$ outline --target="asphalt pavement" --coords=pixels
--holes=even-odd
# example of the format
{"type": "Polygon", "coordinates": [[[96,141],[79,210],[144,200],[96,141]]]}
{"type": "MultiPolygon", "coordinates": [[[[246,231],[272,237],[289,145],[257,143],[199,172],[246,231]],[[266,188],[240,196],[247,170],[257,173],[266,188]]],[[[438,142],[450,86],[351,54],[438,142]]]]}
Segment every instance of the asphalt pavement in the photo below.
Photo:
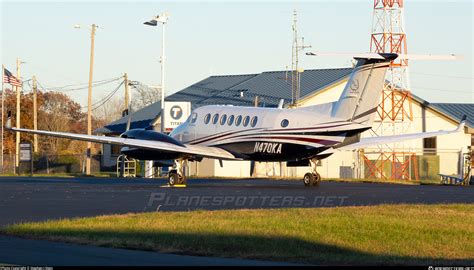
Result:
{"type": "MultiPolygon", "coordinates": [[[[446,203],[474,203],[474,188],[462,186],[408,185],[335,182],[323,182],[317,187],[305,187],[301,181],[285,180],[246,179],[242,180],[218,179],[190,179],[186,188],[169,188],[164,179],[149,180],[145,179],[92,178],[3,177],[0,180],[0,227],[19,222],[38,221],[53,219],[127,213],[134,212],[208,210],[253,208],[324,207],[373,205],[383,204],[446,203]]],[[[8,236],[0,236],[0,263],[27,265],[270,265],[279,263],[246,260],[213,258],[96,247],[17,238],[8,236]]]]}

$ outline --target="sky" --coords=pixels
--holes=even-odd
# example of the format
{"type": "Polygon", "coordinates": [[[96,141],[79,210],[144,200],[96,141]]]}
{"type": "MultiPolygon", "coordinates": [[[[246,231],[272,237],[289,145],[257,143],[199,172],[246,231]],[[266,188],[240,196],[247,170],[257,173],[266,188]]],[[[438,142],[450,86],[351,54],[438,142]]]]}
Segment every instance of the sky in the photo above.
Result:
{"type": "MultiPolygon", "coordinates": [[[[1,62],[11,71],[15,71],[17,57],[25,62],[21,68],[21,78],[28,81],[34,74],[45,88],[87,83],[89,74],[90,26],[93,22],[99,26],[95,38],[94,81],[116,78],[127,72],[130,80],[136,80],[148,85],[160,85],[161,26],[151,27],[142,24],[153,16],[166,11],[171,15],[166,27],[166,96],[176,92],[211,75],[242,74],[258,73],[266,71],[284,70],[291,65],[292,23],[294,9],[298,10],[298,32],[312,48],[307,51],[369,52],[373,1],[132,1],[1,1],[1,62]],[[82,29],[74,29],[75,24],[80,24],[82,29]]],[[[474,103],[473,78],[473,1],[405,1],[405,24],[409,54],[462,54],[462,60],[452,61],[411,61],[409,69],[410,85],[413,93],[431,102],[474,103]]],[[[350,67],[352,61],[346,57],[312,57],[301,54],[300,66],[305,69],[350,67]]],[[[93,88],[93,100],[98,100],[117,87],[118,81],[93,88]]],[[[84,107],[87,103],[87,89],[67,92],[84,107]]]]}

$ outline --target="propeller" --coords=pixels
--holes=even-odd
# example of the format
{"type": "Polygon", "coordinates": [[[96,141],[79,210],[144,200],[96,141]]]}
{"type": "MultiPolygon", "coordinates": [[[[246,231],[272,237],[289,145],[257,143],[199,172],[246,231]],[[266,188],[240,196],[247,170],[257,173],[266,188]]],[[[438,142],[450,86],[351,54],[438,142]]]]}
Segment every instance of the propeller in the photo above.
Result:
{"type": "Polygon", "coordinates": [[[249,174],[251,178],[254,174],[255,165],[255,161],[251,160],[253,161],[250,161],[250,174],[249,174]]]}

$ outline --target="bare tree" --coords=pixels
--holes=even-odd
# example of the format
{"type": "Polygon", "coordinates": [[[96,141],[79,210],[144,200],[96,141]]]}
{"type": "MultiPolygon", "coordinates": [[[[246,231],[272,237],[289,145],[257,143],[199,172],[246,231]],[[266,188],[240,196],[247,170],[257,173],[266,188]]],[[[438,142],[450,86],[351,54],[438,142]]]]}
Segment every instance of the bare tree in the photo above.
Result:
{"type": "Polygon", "coordinates": [[[94,111],[94,116],[102,122],[106,123],[106,124],[116,120],[122,117],[122,112],[126,109],[125,106],[124,98],[115,96],[94,111]]]}
{"type": "MultiPolygon", "coordinates": [[[[85,128],[85,114],[81,112],[81,106],[63,93],[53,92],[47,92],[42,94],[43,102],[40,107],[39,112],[39,129],[55,131],[75,132],[78,133],[84,132],[85,128]]],[[[53,137],[40,137],[40,144],[46,153],[55,155],[59,153],[81,151],[71,146],[71,140],[62,139],[53,137]]]]}
{"type": "Polygon", "coordinates": [[[132,95],[131,102],[132,111],[136,111],[142,108],[152,104],[161,100],[161,86],[148,86],[136,81],[131,81],[129,85],[131,86],[134,91],[132,95]]]}

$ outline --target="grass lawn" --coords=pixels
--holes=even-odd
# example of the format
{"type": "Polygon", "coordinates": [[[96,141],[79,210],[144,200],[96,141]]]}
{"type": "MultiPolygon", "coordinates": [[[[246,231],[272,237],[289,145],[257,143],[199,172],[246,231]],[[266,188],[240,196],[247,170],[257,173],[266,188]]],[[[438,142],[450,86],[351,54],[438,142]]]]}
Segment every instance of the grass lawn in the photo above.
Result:
{"type": "Polygon", "coordinates": [[[104,246],[198,255],[260,259],[319,264],[330,264],[391,265],[395,264],[472,265],[474,261],[474,217],[473,204],[451,204],[449,205],[389,205],[353,207],[298,209],[232,210],[146,213],[59,220],[40,223],[28,223],[13,225],[2,229],[2,233],[27,237],[104,246]]]}

